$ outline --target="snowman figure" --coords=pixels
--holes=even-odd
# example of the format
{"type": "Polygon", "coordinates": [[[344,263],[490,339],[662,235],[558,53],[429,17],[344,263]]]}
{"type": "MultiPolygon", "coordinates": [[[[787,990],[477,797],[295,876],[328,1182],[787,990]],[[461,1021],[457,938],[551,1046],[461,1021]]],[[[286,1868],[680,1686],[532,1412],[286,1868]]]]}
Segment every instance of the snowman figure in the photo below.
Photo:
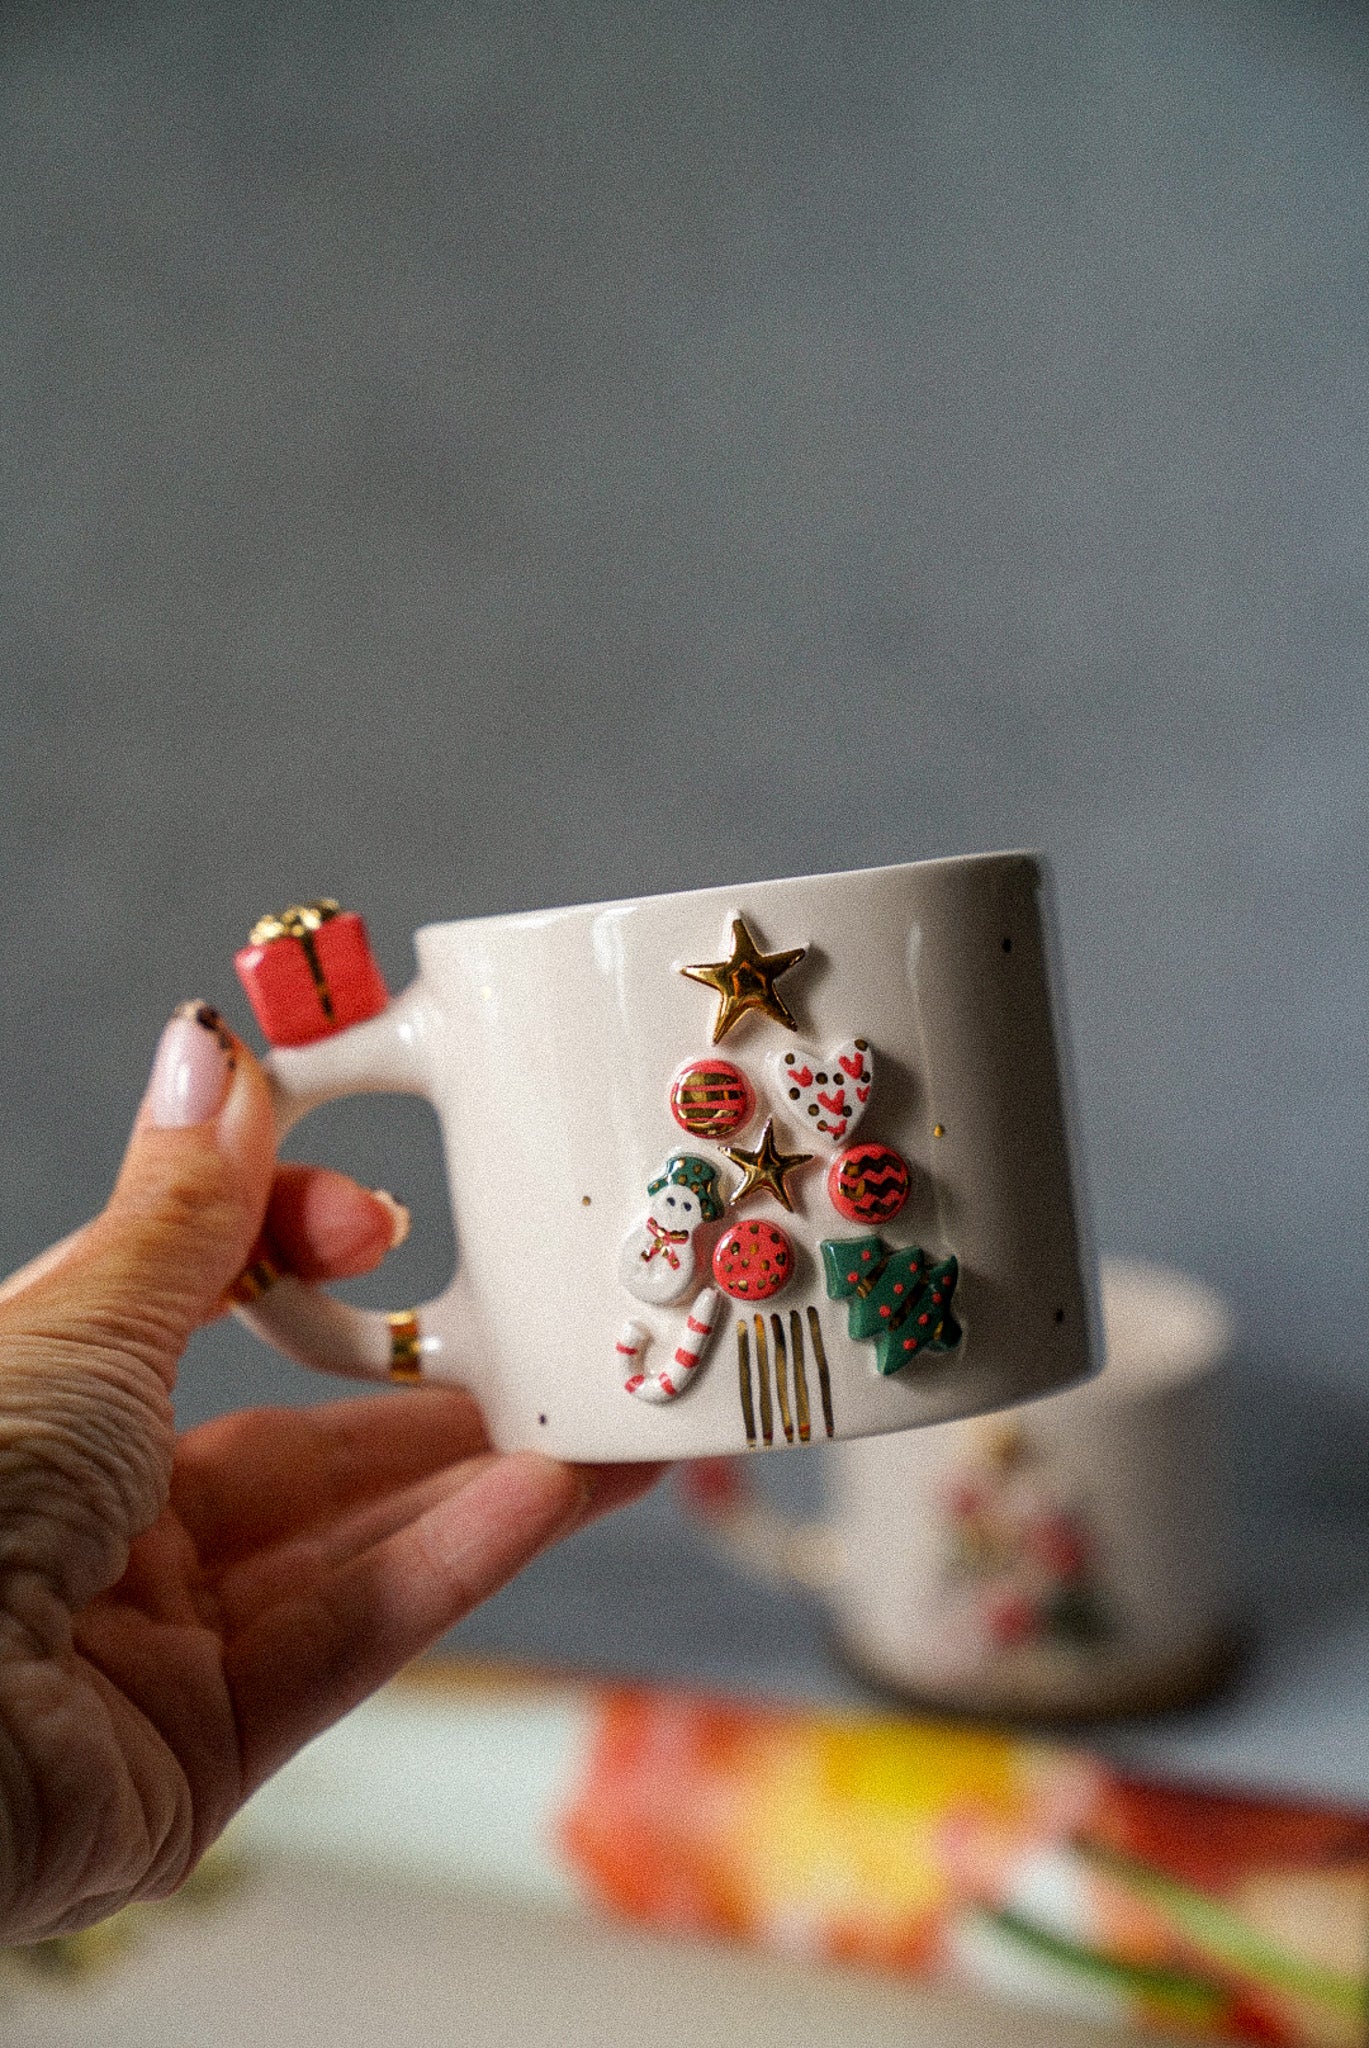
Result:
{"type": "Polygon", "coordinates": [[[637,1300],[656,1305],[670,1305],[683,1297],[693,1282],[696,1263],[693,1239],[701,1224],[718,1220],[723,1214],[716,1167],[696,1154],[680,1153],[670,1156],[661,1174],[648,1184],[649,1205],[646,1214],[625,1237],[619,1253],[619,1276],[623,1285],[637,1300]]]}

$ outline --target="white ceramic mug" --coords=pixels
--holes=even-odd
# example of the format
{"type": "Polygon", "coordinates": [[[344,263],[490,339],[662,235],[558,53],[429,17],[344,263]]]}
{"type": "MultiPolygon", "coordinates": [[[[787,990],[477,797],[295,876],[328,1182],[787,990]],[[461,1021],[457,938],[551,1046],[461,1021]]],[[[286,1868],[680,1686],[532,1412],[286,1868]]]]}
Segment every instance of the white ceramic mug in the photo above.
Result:
{"type": "Polygon", "coordinates": [[[1157,1267],[1108,1259],[1101,1266],[1106,1366],[1094,1381],[1005,1416],[955,1424],[896,1441],[837,1447],[829,1463],[827,1593],[845,1652],[867,1674],[923,1701],[983,1713],[1088,1716],[1152,1709],[1197,1697],[1224,1674],[1232,1647],[1231,1547],[1222,1482],[1220,1383],[1233,1332],[1225,1303],[1194,1279],[1157,1267]]]}
{"type": "Polygon", "coordinates": [[[353,1375],[465,1384],[481,1402],[493,1442],[586,1461],[684,1458],[892,1431],[990,1410],[1071,1383],[1092,1369],[1095,1312],[1068,1126],[1047,878],[1034,856],[1010,852],[434,925],[417,933],[418,978],[377,1018],[270,1059],[283,1131],[324,1100],[370,1090],[420,1093],[434,1103],[443,1131],[458,1259],[452,1285],[432,1304],[390,1315],[361,1311],[287,1277],[240,1314],[301,1363],[353,1375]]]}

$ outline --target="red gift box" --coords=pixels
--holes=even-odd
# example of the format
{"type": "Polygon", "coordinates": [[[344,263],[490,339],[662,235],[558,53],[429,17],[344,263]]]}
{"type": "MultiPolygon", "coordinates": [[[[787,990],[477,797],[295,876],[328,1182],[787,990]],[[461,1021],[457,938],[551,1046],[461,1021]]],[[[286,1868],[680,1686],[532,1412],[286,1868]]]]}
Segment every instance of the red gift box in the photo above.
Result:
{"type": "Polygon", "coordinates": [[[263,1033],[272,1046],[296,1046],[313,1042],[379,1014],[388,1004],[389,992],[372,954],[363,920],[328,898],[261,919],[251,931],[249,945],[235,955],[236,969],[263,1033]]]}

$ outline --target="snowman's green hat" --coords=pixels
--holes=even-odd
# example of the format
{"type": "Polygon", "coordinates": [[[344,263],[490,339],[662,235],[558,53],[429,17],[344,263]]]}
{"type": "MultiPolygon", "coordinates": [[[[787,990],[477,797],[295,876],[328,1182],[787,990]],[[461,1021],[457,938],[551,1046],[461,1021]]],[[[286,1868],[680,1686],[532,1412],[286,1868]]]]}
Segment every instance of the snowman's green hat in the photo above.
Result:
{"type": "Polygon", "coordinates": [[[648,1184],[648,1194],[653,1195],[668,1185],[676,1185],[691,1190],[699,1199],[703,1221],[714,1222],[721,1218],[725,1209],[718,1190],[718,1169],[702,1156],[682,1152],[671,1155],[660,1175],[648,1184]]]}

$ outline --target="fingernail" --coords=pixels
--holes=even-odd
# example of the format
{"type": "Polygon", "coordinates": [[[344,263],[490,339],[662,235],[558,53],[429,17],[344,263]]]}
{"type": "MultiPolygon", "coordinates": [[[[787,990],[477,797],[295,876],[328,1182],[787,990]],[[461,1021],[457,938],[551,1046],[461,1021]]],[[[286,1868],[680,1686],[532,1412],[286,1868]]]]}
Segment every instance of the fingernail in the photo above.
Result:
{"type": "Polygon", "coordinates": [[[411,1216],[408,1206],[384,1189],[377,1188],[370,1191],[373,1197],[389,1214],[391,1222],[390,1250],[394,1250],[405,1242],[410,1232],[411,1216]]]}
{"type": "Polygon", "coordinates": [[[186,1128],[206,1122],[223,1107],[236,1065],[236,1042],[216,1010],[201,1002],[181,1004],[165,1027],[157,1048],[146,1098],[149,1120],[157,1128],[186,1128]]]}

